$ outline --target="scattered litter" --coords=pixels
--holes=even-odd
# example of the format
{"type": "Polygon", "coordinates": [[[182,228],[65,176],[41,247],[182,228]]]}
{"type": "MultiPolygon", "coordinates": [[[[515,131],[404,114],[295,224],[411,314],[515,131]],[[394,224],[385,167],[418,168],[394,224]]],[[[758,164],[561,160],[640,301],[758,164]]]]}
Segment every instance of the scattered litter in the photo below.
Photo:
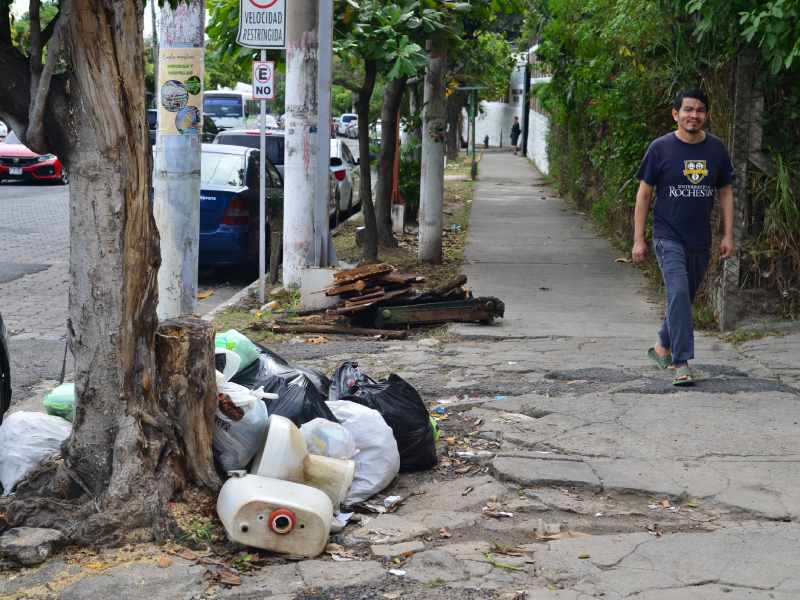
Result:
{"type": "Polygon", "coordinates": [[[400,577],[407,575],[405,570],[397,569],[390,569],[388,572],[393,575],[400,577]]]}
{"type": "Polygon", "coordinates": [[[466,496],[474,490],[474,487],[470,486],[466,488],[465,488],[461,495],[464,496],[466,496]]]}
{"type": "Polygon", "coordinates": [[[659,505],[650,503],[652,504],[648,504],[648,509],[653,510],[657,510],[661,507],[659,505]]]}
{"type": "Polygon", "coordinates": [[[254,392],[242,386],[227,381],[218,388],[218,404],[212,441],[214,456],[224,472],[245,469],[257,452],[263,447],[266,437],[268,414],[260,392],[254,392]]]}
{"type": "Polygon", "coordinates": [[[437,406],[430,412],[432,412],[437,415],[443,415],[447,413],[447,408],[443,406],[437,406]]]}
{"type": "Polygon", "coordinates": [[[325,553],[330,555],[332,559],[337,562],[347,562],[357,560],[358,556],[354,553],[345,549],[344,547],[338,544],[330,543],[325,547],[325,553]]]}
{"type": "Polygon", "coordinates": [[[196,296],[198,300],[202,301],[207,299],[211,297],[214,293],[214,291],[212,290],[208,290],[204,291],[198,291],[196,296]]]}
{"type": "Polygon", "coordinates": [[[659,525],[658,524],[654,524],[651,526],[647,526],[647,531],[652,535],[657,536],[655,537],[660,537],[663,535],[663,531],[659,525]]]}
{"type": "Polygon", "coordinates": [[[404,497],[398,495],[389,496],[383,499],[383,504],[384,506],[389,513],[397,509],[404,500],[404,497]]]}
{"type": "Polygon", "coordinates": [[[686,505],[687,507],[694,508],[698,507],[698,502],[693,500],[691,500],[686,503],[686,505]]]}
{"type": "Polygon", "coordinates": [[[626,257],[617,257],[614,262],[617,263],[629,263],[630,261],[630,259],[626,257]]]}
{"type": "Polygon", "coordinates": [[[502,401],[507,400],[507,396],[503,395],[496,395],[495,398],[496,401],[502,401]]]}
{"type": "Polygon", "coordinates": [[[671,506],[671,504],[669,500],[667,499],[662,499],[659,504],[663,508],[670,508],[671,506]]]}
{"type": "Polygon", "coordinates": [[[494,508],[489,505],[482,507],[482,513],[486,516],[494,518],[513,518],[513,513],[505,511],[501,511],[494,508]]]}
{"type": "Polygon", "coordinates": [[[583,553],[578,556],[579,559],[585,560],[590,558],[590,555],[587,553],[583,553]]]}
{"type": "Polygon", "coordinates": [[[383,598],[387,599],[388,600],[395,600],[401,597],[401,592],[387,592],[382,594],[383,598]]]}
{"type": "Polygon", "coordinates": [[[69,437],[72,428],[71,423],[62,418],[38,412],[19,411],[6,417],[0,426],[0,480],[4,495],[10,495],[17,483],[44,460],[51,457],[60,456],[61,444],[69,437]]]}
{"type": "Polygon", "coordinates": [[[159,568],[167,568],[172,565],[172,560],[167,556],[163,555],[161,556],[160,556],[158,560],[158,564],[159,568]]]}
{"type": "Polygon", "coordinates": [[[444,539],[448,539],[452,537],[452,536],[451,532],[446,528],[444,527],[439,530],[439,537],[444,539]]]}
{"type": "Polygon", "coordinates": [[[601,512],[597,512],[595,515],[595,517],[603,517],[604,515],[605,514],[601,512]]]}
{"type": "Polygon", "coordinates": [[[310,344],[317,345],[324,344],[329,342],[328,338],[320,335],[315,337],[307,338],[305,341],[310,344]]]}
{"type": "Polygon", "coordinates": [[[353,517],[354,513],[352,512],[345,513],[339,512],[334,515],[331,526],[331,532],[338,532],[342,530],[353,517]]]}

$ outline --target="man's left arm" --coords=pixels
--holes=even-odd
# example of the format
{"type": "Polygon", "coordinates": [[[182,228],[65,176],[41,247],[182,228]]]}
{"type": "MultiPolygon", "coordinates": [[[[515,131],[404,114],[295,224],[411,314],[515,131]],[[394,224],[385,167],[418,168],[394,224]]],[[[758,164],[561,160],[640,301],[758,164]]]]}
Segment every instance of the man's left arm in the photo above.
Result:
{"type": "Polygon", "coordinates": [[[735,250],[735,245],[733,231],[734,207],[734,198],[732,185],[728,185],[720,188],[718,192],[723,224],[723,237],[720,243],[720,258],[726,259],[732,256],[735,250]]]}

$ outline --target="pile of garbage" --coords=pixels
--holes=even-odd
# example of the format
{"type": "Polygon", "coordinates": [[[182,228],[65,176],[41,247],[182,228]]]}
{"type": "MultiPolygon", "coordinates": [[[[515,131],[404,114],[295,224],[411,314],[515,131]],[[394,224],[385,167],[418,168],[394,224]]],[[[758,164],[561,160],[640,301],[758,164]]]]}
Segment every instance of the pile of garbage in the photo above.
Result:
{"type": "Polygon", "coordinates": [[[395,374],[380,382],[363,373],[355,362],[344,362],[330,378],[317,370],[291,365],[279,356],[234,330],[217,335],[218,404],[213,441],[214,458],[220,472],[230,476],[220,492],[216,509],[230,539],[254,547],[301,556],[316,556],[325,549],[330,531],[347,521],[340,509],[363,502],[387,487],[401,471],[429,469],[436,465],[436,433],[426,406],[413,386],[395,374]]]}
{"type": "MultiPolygon", "coordinates": [[[[348,515],[341,510],[365,501],[388,486],[400,472],[429,469],[438,464],[435,445],[439,433],[416,389],[396,374],[378,382],[361,371],[355,361],[344,362],[330,378],[317,370],[289,364],[286,360],[233,329],[216,335],[215,348],[217,400],[212,448],[215,465],[225,481],[217,502],[217,511],[230,539],[254,547],[301,556],[316,556],[324,550],[331,530],[346,525],[348,515]]],[[[44,398],[45,412],[19,412],[9,415],[0,426],[0,481],[5,496],[44,459],[59,456],[61,444],[70,436],[75,406],[75,384],[63,384],[44,398]]]]}

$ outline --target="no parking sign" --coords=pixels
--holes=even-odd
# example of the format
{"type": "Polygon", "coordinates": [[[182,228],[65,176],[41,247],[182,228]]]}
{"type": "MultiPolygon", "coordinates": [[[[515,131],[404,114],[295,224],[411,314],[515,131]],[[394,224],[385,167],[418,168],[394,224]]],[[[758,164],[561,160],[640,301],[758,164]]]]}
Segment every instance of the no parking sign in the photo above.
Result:
{"type": "Polygon", "coordinates": [[[253,61],[253,71],[252,75],[253,89],[252,96],[254,100],[272,100],[275,98],[274,87],[274,61],[253,61]]]}

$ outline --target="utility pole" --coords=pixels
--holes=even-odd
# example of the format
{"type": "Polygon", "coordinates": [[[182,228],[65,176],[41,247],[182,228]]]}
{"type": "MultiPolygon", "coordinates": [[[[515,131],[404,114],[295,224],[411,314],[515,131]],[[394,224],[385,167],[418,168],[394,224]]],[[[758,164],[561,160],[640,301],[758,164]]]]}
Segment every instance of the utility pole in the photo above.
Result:
{"type": "Polygon", "coordinates": [[[283,283],[288,286],[299,287],[301,282],[301,272],[315,262],[314,232],[316,195],[315,190],[319,176],[318,111],[318,3],[313,0],[297,0],[287,5],[286,76],[285,102],[286,106],[284,180],[284,206],[283,283]]]}
{"type": "Polygon", "coordinates": [[[424,82],[424,95],[421,174],[421,189],[419,227],[419,247],[418,256],[420,260],[431,263],[440,263],[442,259],[442,222],[444,175],[444,145],[446,122],[446,108],[443,77],[446,59],[446,51],[439,48],[433,41],[427,41],[428,64],[424,82]]]}
{"type": "Polygon", "coordinates": [[[195,312],[198,269],[201,143],[204,63],[204,30],[205,12],[203,0],[191,0],[172,9],[167,2],[161,10],[160,41],[157,86],[158,127],[154,166],[154,206],[155,220],[160,234],[162,263],[158,273],[159,302],[157,312],[161,320],[195,312]]]}
{"type": "Polygon", "coordinates": [[[523,113],[522,142],[522,155],[528,157],[528,141],[530,122],[530,96],[531,70],[530,53],[526,57],[526,61],[524,73],[524,82],[522,106],[523,113]]]}
{"type": "Polygon", "coordinates": [[[315,266],[324,267],[335,261],[335,253],[330,238],[328,209],[330,194],[330,143],[332,63],[333,5],[333,0],[319,0],[318,29],[318,118],[317,135],[318,153],[315,216],[315,266]]]}

